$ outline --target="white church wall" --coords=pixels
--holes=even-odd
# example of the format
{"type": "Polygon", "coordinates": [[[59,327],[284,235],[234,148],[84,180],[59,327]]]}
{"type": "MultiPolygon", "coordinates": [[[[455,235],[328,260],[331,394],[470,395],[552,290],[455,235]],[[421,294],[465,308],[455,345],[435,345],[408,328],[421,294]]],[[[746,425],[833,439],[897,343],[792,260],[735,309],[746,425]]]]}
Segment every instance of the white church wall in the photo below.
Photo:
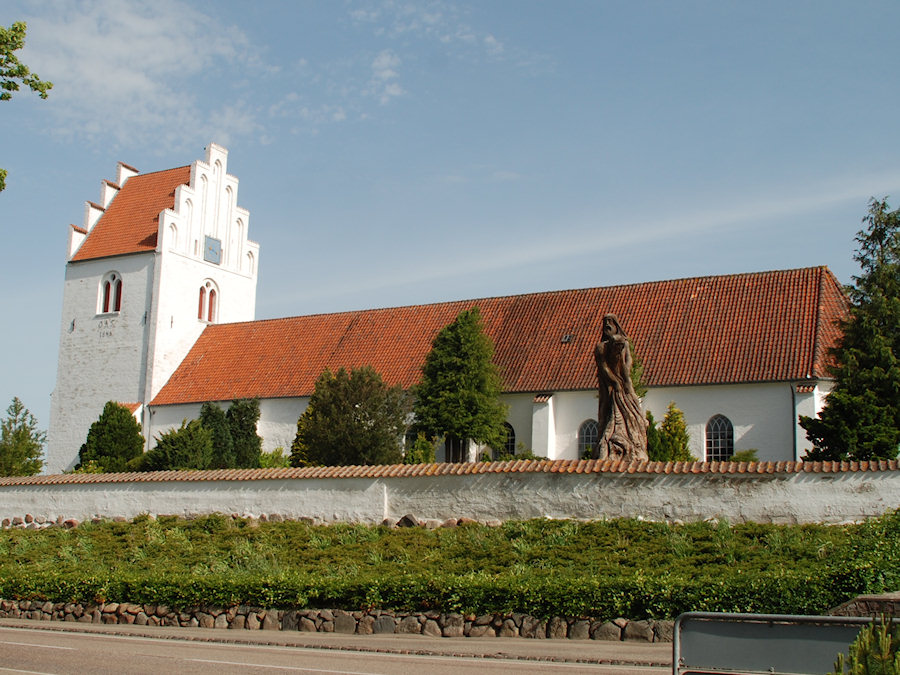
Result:
{"type": "Polygon", "coordinates": [[[683,411],[690,438],[690,452],[701,461],[705,458],[705,428],[710,418],[717,414],[725,415],[733,423],[735,451],[756,449],[760,461],[786,461],[794,459],[794,443],[795,425],[791,383],[777,383],[651,388],[644,399],[644,410],[651,410],[658,424],[662,420],[670,401],[683,411]]]}
{"type": "Polygon", "coordinates": [[[45,470],[58,473],[75,465],[79,448],[86,438],[89,427],[99,416],[106,402],[112,400],[127,403],[141,403],[146,361],[148,308],[152,285],[154,258],[153,254],[135,254],[67,264],[63,295],[63,309],[56,388],[51,396],[51,413],[45,470]],[[103,277],[110,272],[119,273],[122,281],[121,311],[103,313],[101,304],[103,277]]]}
{"type": "Polygon", "coordinates": [[[839,523],[862,520],[894,509],[900,499],[900,474],[899,470],[741,474],[695,473],[571,473],[567,471],[523,473],[503,472],[409,477],[286,478],[276,470],[257,470],[255,480],[207,480],[208,472],[182,472],[183,480],[157,480],[153,474],[136,474],[136,481],[103,482],[103,477],[64,476],[5,479],[0,486],[0,519],[28,515],[53,521],[59,518],[134,517],[144,513],[186,515],[218,512],[228,514],[279,514],[288,518],[313,517],[326,522],[358,522],[374,524],[410,513],[420,519],[474,518],[478,520],[548,518],[602,519],[623,517],[663,521],[690,521],[723,517],[730,522],[839,523]]]}
{"type": "Polygon", "coordinates": [[[290,454],[290,449],[296,434],[298,420],[308,406],[309,397],[294,398],[265,399],[260,402],[261,417],[257,429],[259,434],[263,439],[263,452],[270,452],[279,447],[283,448],[286,454],[290,454]]]}
{"type": "Polygon", "coordinates": [[[598,397],[595,390],[579,391],[559,392],[554,394],[556,419],[555,424],[556,433],[555,438],[556,452],[552,459],[579,459],[578,452],[578,430],[582,423],[589,419],[597,420],[598,397]]]}
{"type": "Polygon", "coordinates": [[[501,401],[509,407],[506,421],[513,427],[517,446],[521,445],[525,450],[533,450],[532,439],[532,419],[534,394],[508,394],[501,396],[501,401]]]}

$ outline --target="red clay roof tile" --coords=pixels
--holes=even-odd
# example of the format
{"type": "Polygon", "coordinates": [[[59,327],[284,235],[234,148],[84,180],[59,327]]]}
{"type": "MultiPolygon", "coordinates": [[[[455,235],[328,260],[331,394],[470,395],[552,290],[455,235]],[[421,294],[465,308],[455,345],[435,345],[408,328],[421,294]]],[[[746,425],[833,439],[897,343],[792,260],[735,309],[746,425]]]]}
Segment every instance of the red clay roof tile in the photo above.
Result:
{"type": "Polygon", "coordinates": [[[174,208],[174,193],[177,186],[188,183],[190,179],[190,165],[168,170],[134,176],[130,178],[114,197],[71,260],[74,262],[116,255],[154,251],[157,245],[159,215],[163,210],[174,208]]]}
{"type": "Polygon", "coordinates": [[[827,377],[827,354],[840,332],[834,322],[847,314],[847,301],[837,280],[826,267],[696,278],[319,315],[209,326],[151,405],[161,405],[251,397],[273,398],[310,396],[322,371],[371,365],[390,383],[409,388],[419,381],[421,368],[435,335],[461,311],[477,305],[495,345],[495,361],[500,368],[506,393],[525,393],[593,389],[597,383],[592,349],[601,333],[602,317],[609,312],[617,314],[643,363],[646,384],[664,386],[785,381],[827,377]],[[568,343],[560,342],[560,333],[573,335],[568,343]]]}

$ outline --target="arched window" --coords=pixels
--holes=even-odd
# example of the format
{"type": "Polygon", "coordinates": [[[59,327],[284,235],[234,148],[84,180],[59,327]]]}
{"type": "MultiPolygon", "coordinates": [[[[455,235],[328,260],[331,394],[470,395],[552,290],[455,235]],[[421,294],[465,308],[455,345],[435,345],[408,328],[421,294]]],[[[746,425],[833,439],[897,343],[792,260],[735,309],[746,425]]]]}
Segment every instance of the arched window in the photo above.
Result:
{"type": "Polygon", "coordinates": [[[590,456],[597,447],[599,433],[598,422],[592,419],[588,419],[581,424],[578,431],[578,454],[579,458],[590,456]]]}
{"type": "Polygon", "coordinates": [[[199,290],[198,307],[198,320],[214,323],[217,319],[218,301],[218,293],[215,285],[212,281],[208,280],[201,285],[199,290]]]}
{"type": "Polygon", "coordinates": [[[506,431],[506,437],[503,446],[492,449],[492,459],[497,460],[502,456],[514,456],[516,453],[516,436],[514,428],[508,422],[504,422],[504,427],[506,431]]]}
{"type": "Polygon", "coordinates": [[[706,452],[706,461],[728,461],[734,453],[734,438],[733,425],[727,417],[718,414],[711,417],[706,426],[705,448],[706,452]]]}
{"type": "Polygon", "coordinates": [[[98,313],[106,313],[119,312],[121,308],[123,296],[123,285],[121,277],[117,272],[109,272],[102,278],[100,289],[100,296],[98,304],[98,313]]]}

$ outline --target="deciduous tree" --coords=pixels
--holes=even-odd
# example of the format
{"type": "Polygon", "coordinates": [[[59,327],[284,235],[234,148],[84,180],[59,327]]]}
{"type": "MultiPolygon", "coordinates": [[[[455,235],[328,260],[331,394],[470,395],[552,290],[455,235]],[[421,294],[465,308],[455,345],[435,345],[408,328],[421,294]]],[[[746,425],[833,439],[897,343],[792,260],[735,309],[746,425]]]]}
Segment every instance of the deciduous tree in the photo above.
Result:
{"type": "MultiPolygon", "coordinates": [[[[52,83],[40,80],[37,75],[31,72],[27,65],[21,63],[15,53],[25,46],[26,22],[15,22],[8,28],[0,27],[0,101],[11,100],[13,92],[19,91],[21,85],[25,85],[43,99],[47,99],[48,91],[53,87],[52,83]]],[[[7,173],[4,169],[0,169],[0,191],[4,190],[7,173]]]]}
{"type": "Polygon", "coordinates": [[[7,416],[0,424],[0,476],[25,476],[39,473],[43,467],[42,452],[46,437],[45,432],[38,430],[36,419],[17,397],[15,396],[7,410],[7,416]]]}
{"type": "Polygon", "coordinates": [[[498,399],[503,386],[497,366],[492,361],[494,348],[492,340],[484,331],[480,312],[477,306],[459,314],[453,322],[442,329],[433,340],[432,347],[423,366],[421,382],[416,386],[414,409],[417,427],[432,437],[447,437],[462,441],[469,439],[493,447],[501,446],[506,438],[505,420],[508,408],[498,399]]]}
{"type": "Polygon", "coordinates": [[[353,368],[349,374],[343,367],[334,374],[327,370],[318,377],[309,405],[298,421],[297,432],[292,448],[292,465],[367,465],[400,463],[402,459],[401,447],[409,408],[406,395],[400,386],[389,387],[372,367],[353,368]]]}
{"type": "Polygon", "coordinates": [[[853,256],[862,269],[860,275],[853,277],[854,285],[846,289],[851,302],[849,317],[842,324],[842,337],[832,353],[834,364],[831,371],[836,381],[819,418],[801,417],[800,423],[814,447],[803,459],[812,460],[845,460],[892,459],[897,456],[900,443],[900,212],[891,209],[886,201],[873,199],[856,239],[858,246],[853,256]]]}

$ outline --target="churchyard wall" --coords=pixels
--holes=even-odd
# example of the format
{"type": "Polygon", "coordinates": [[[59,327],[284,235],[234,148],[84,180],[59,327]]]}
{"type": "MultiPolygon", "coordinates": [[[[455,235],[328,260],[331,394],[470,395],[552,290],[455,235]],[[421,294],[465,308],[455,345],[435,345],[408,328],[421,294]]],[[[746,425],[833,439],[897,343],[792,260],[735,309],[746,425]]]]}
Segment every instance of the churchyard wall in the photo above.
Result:
{"type": "Polygon", "coordinates": [[[638,518],[657,521],[691,521],[716,518],[733,522],[812,523],[843,523],[877,516],[900,506],[900,468],[897,461],[850,463],[639,463],[628,465],[613,462],[557,460],[488,463],[165,472],[138,474],[78,474],[0,479],[0,518],[12,525],[37,527],[96,518],[133,518],[142,514],[188,516],[213,512],[284,519],[311,519],[316,522],[394,523],[408,514],[421,523],[436,526],[451,519],[467,518],[484,522],[534,518],[583,519],[638,518]]]}

